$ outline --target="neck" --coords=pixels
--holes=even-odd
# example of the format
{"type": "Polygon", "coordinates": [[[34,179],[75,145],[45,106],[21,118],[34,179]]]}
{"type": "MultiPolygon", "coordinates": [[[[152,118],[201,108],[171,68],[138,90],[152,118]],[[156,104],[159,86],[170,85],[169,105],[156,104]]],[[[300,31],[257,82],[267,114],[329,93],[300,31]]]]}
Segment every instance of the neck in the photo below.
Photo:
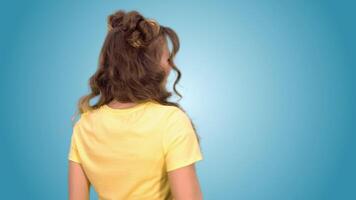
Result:
{"type": "Polygon", "coordinates": [[[134,106],[138,104],[134,102],[131,102],[125,103],[114,100],[108,104],[110,107],[115,108],[129,108],[134,106]]]}

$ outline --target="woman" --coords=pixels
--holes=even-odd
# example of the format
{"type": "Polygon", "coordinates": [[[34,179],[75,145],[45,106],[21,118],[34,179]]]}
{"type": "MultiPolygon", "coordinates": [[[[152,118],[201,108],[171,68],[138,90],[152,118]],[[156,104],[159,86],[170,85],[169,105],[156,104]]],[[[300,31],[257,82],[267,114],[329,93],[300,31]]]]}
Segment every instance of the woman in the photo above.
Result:
{"type": "Polygon", "coordinates": [[[69,161],[68,181],[69,185],[69,200],[89,199],[90,186],[93,186],[98,195],[100,200],[139,199],[160,200],[173,199],[178,200],[185,199],[202,199],[202,195],[195,169],[195,162],[203,159],[200,147],[200,139],[190,118],[179,104],[167,100],[172,94],[166,90],[165,86],[171,69],[176,70],[178,77],[174,84],[174,91],[181,97],[175,87],[180,78],[181,74],[174,64],[173,59],[179,48],[179,38],[173,30],[159,24],[154,19],[147,19],[136,11],[126,12],[120,9],[108,17],[108,32],[100,53],[98,69],[89,81],[91,93],[80,98],[78,103],[79,119],[74,125],[68,157],[69,161]],[[173,47],[172,54],[168,50],[167,36],[172,41],[173,47]],[[97,96],[98,100],[94,105],[90,105],[88,101],[97,96]]]}

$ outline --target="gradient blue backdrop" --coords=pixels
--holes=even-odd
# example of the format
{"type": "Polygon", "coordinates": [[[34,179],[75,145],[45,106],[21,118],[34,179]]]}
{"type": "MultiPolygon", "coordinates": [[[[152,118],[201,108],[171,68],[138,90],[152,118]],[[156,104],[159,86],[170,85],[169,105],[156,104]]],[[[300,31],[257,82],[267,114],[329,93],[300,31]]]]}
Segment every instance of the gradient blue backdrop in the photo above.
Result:
{"type": "MultiPolygon", "coordinates": [[[[96,70],[99,52],[106,33],[106,17],[117,9],[138,10],[147,17],[154,18],[164,25],[172,27],[180,36],[181,48],[176,61],[183,74],[178,90],[185,96],[181,102],[195,123],[201,137],[204,160],[196,164],[205,200],[235,199],[252,200],[301,199],[306,200],[325,199],[356,199],[355,74],[355,54],[356,46],[355,5],[348,1],[177,1],[107,1],[1,1],[1,50],[1,142],[0,150],[1,160],[1,199],[55,199],[62,200],[67,198],[67,159],[71,130],[70,118],[74,111],[77,99],[88,91],[88,79],[96,70]]],[[[91,199],[97,199],[95,191],[91,189],[91,199]]],[[[172,73],[169,80],[171,86],[176,74],[172,73]]]]}

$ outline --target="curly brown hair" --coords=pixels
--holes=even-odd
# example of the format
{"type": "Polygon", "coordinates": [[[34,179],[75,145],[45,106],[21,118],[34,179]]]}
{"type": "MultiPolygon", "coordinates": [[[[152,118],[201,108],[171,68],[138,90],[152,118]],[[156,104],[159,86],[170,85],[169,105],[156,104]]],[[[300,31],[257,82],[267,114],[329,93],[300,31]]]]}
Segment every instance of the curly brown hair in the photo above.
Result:
{"type": "MultiPolygon", "coordinates": [[[[99,61],[97,71],[89,78],[90,93],[81,97],[78,102],[76,114],[81,114],[89,110],[96,109],[114,100],[125,103],[129,102],[142,103],[148,101],[154,101],[164,105],[176,106],[185,112],[183,108],[178,103],[167,101],[173,95],[165,87],[168,74],[160,65],[163,50],[162,46],[167,45],[167,36],[171,41],[173,46],[169,56],[169,63],[172,69],[178,74],[173,86],[174,91],[181,99],[182,95],[177,91],[176,86],[181,77],[181,73],[174,62],[174,58],[178,51],[180,46],[179,39],[175,31],[168,27],[161,25],[154,19],[147,19],[138,12],[134,10],[129,12],[123,10],[119,10],[108,16],[107,21],[108,31],[99,56],[99,61]],[[98,96],[98,100],[94,105],[90,105],[90,100],[98,96]]],[[[190,119],[195,131],[196,129],[191,119],[190,119]]],[[[198,141],[201,139],[197,133],[198,141]]],[[[76,118],[73,115],[72,119],[76,118]]]]}

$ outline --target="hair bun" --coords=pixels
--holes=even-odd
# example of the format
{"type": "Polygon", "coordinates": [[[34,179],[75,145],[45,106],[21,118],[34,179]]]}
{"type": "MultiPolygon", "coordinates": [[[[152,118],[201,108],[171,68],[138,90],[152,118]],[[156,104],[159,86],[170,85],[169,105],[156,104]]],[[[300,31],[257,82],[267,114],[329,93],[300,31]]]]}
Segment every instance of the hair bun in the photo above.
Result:
{"type": "Polygon", "coordinates": [[[124,10],[119,10],[114,13],[108,17],[108,28],[110,32],[114,29],[118,29],[121,30],[125,33],[124,36],[129,44],[133,47],[138,48],[148,46],[155,37],[159,35],[160,26],[156,20],[152,19],[147,19],[140,14],[139,12],[135,11],[131,11],[126,13],[124,10]]]}
{"type": "Polygon", "coordinates": [[[143,19],[138,22],[137,25],[136,29],[130,34],[127,40],[130,44],[132,46],[136,48],[139,48],[148,46],[151,42],[153,40],[159,35],[160,27],[160,26],[156,20],[152,19],[143,19]]]}
{"type": "Polygon", "coordinates": [[[124,18],[126,14],[126,12],[122,10],[120,10],[116,12],[110,15],[109,14],[108,21],[108,28],[110,32],[112,29],[119,28],[125,29],[124,24],[124,18]]]}

